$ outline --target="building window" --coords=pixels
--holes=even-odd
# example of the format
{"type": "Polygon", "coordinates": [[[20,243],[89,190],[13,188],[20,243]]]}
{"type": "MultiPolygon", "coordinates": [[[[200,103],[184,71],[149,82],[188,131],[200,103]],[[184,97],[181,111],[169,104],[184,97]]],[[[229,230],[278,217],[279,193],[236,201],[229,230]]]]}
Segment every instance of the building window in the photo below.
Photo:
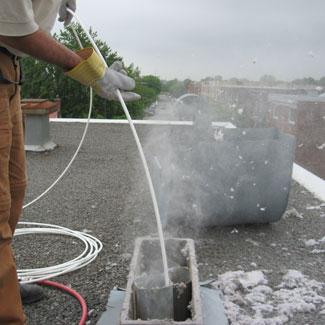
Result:
{"type": "Polygon", "coordinates": [[[297,111],[294,109],[290,109],[289,111],[289,115],[288,122],[289,124],[294,125],[296,124],[297,111]]]}
{"type": "Polygon", "coordinates": [[[272,117],[274,120],[278,120],[279,119],[277,115],[276,114],[276,108],[273,108],[272,113],[272,117]]]}

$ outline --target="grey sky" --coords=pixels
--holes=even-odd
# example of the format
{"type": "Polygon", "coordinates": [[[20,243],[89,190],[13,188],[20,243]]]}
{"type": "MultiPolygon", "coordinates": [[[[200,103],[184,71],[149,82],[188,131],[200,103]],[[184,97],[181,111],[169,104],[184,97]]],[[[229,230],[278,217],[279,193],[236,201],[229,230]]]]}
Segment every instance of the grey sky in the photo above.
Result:
{"type": "Polygon", "coordinates": [[[274,74],[277,78],[286,80],[299,77],[311,76],[317,78],[325,75],[325,0],[152,0],[119,0],[115,1],[103,0],[78,0],[78,15],[87,26],[91,25],[110,46],[124,57],[127,63],[134,62],[141,70],[143,74],[156,74],[163,78],[189,78],[197,80],[207,76],[242,77],[257,79],[264,74],[274,74]]]}

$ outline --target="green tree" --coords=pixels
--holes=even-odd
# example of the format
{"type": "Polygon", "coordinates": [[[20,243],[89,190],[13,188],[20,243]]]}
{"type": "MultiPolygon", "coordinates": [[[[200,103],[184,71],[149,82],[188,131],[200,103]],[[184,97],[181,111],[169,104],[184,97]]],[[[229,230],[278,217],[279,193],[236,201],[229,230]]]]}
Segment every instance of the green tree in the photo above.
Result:
{"type": "Polygon", "coordinates": [[[158,77],[151,75],[146,75],[141,78],[141,84],[146,86],[155,90],[158,95],[161,91],[162,86],[161,83],[160,79],[158,77]]]}
{"type": "Polygon", "coordinates": [[[186,84],[185,86],[186,81],[179,81],[178,79],[174,79],[165,82],[162,87],[162,91],[170,93],[172,96],[177,97],[178,97],[186,93],[187,93],[186,84]]]}
{"type": "Polygon", "coordinates": [[[320,86],[325,87],[325,76],[321,78],[320,78],[318,83],[319,83],[320,86]]]}
{"type": "Polygon", "coordinates": [[[160,79],[157,77],[152,75],[148,75],[140,78],[135,90],[138,93],[142,95],[142,99],[143,100],[131,103],[131,108],[133,112],[133,116],[139,118],[143,117],[144,112],[144,108],[149,107],[152,103],[156,101],[162,87],[160,79]]]}
{"type": "Polygon", "coordinates": [[[234,78],[230,78],[229,80],[232,85],[239,85],[239,86],[243,84],[241,80],[237,78],[233,77],[234,78]]]}
{"type": "Polygon", "coordinates": [[[301,79],[296,79],[292,81],[292,83],[298,86],[310,86],[310,85],[314,86],[318,84],[318,83],[314,78],[310,77],[306,77],[301,79]]]}
{"type": "Polygon", "coordinates": [[[223,79],[224,78],[220,75],[216,75],[214,78],[215,81],[222,81],[223,79]]]}
{"type": "MultiPolygon", "coordinates": [[[[66,77],[63,72],[59,67],[31,58],[26,58],[22,60],[25,78],[25,83],[22,88],[22,94],[24,98],[47,98],[49,99],[60,98],[62,103],[61,110],[62,117],[79,117],[83,118],[87,116],[89,107],[89,89],[66,77]]],[[[132,117],[141,117],[146,106],[156,100],[159,93],[158,89],[153,93],[148,92],[141,84],[142,80],[139,69],[132,64],[125,67],[128,74],[136,80],[136,90],[143,98],[139,101],[127,104],[132,117]]],[[[119,103],[114,101],[108,101],[95,95],[94,100],[93,117],[98,118],[124,118],[124,112],[119,103]]],[[[103,41],[99,39],[97,33],[90,29],[90,33],[94,39],[107,64],[110,65],[116,60],[123,61],[122,57],[115,52],[103,41]]],[[[71,32],[66,29],[61,31],[58,35],[53,35],[57,40],[69,48],[76,51],[79,49],[79,45],[71,32]]],[[[90,47],[91,45],[86,35],[78,24],[73,24],[84,47],[90,47]]]]}
{"type": "Polygon", "coordinates": [[[277,81],[275,77],[271,75],[266,75],[268,74],[264,75],[260,78],[260,82],[265,85],[269,86],[273,86],[275,85],[277,81]]]}

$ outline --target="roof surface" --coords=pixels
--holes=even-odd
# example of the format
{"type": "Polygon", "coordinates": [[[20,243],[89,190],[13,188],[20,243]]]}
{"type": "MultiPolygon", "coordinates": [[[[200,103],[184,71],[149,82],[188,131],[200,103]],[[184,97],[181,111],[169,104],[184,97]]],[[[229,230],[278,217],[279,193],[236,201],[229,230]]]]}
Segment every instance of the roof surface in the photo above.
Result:
{"type": "MultiPolygon", "coordinates": [[[[116,286],[125,287],[135,238],[156,233],[152,205],[142,166],[128,125],[91,124],[86,140],[76,161],[64,179],[42,200],[24,211],[22,220],[57,224],[81,231],[86,231],[102,240],[104,247],[96,261],[79,271],[59,277],[57,281],[69,284],[85,296],[90,310],[90,324],[96,324],[101,313],[105,308],[110,289],[116,286]]],[[[318,240],[324,236],[325,206],[311,194],[297,183],[293,183],[287,212],[283,218],[275,224],[203,229],[194,229],[182,225],[165,231],[170,236],[180,236],[194,238],[201,279],[215,278],[224,272],[239,270],[247,271],[256,270],[267,270],[271,286],[276,286],[285,272],[291,269],[298,270],[312,279],[325,283],[324,264],[324,253],[313,253],[313,247],[306,246],[305,241],[312,239],[318,240]]],[[[59,147],[51,152],[41,154],[31,153],[27,154],[29,181],[26,202],[30,201],[48,187],[65,167],[72,156],[80,140],[84,125],[79,123],[51,123],[53,139],[59,147]]],[[[41,235],[17,238],[14,243],[19,268],[33,267],[56,264],[76,256],[83,248],[73,239],[41,235]]],[[[80,312],[78,304],[68,296],[53,290],[47,290],[47,299],[25,308],[30,324],[72,324],[77,322],[80,312]]],[[[325,317],[318,308],[313,312],[294,315],[289,324],[325,324],[325,317]]],[[[160,126],[136,125],[143,143],[152,127],[168,128],[176,126],[160,126]]]]}

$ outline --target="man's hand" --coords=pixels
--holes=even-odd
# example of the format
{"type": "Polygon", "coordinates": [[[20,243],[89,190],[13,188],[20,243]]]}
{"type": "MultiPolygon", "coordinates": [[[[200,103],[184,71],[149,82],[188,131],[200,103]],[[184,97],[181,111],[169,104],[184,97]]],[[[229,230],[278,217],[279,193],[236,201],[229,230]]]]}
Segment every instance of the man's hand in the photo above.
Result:
{"type": "Polygon", "coordinates": [[[135,81],[131,78],[127,76],[126,72],[123,68],[121,61],[115,61],[110,67],[105,69],[105,73],[102,79],[97,80],[94,89],[98,95],[109,100],[119,100],[116,93],[116,89],[120,89],[122,97],[126,101],[133,101],[138,100],[142,97],[135,93],[131,92],[127,92],[127,90],[133,90],[135,87],[135,81]]]}
{"type": "Polygon", "coordinates": [[[117,61],[111,67],[107,68],[95,51],[91,48],[86,48],[76,53],[82,58],[82,62],[66,73],[66,75],[87,86],[91,86],[98,95],[109,100],[118,100],[116,92],[117,89],[121,90],[122,97],[126,101],[132,101],[139,100],[141,97],[137,94],[129,91],[135,88],[135,81],[131,78],[127,76],[125,71],[123,70],[122,63],[117,61]]]}
{"type": "Polygon", "coordinates": [[[62,0],[61,3],[59,11],[59,21],[64,22],[64,26],[65,26],[69,25],[73,17],[72,14],[67,11],[67,7],[68,8],[75,12],[76,10],[76,0],[62,0]]]}

